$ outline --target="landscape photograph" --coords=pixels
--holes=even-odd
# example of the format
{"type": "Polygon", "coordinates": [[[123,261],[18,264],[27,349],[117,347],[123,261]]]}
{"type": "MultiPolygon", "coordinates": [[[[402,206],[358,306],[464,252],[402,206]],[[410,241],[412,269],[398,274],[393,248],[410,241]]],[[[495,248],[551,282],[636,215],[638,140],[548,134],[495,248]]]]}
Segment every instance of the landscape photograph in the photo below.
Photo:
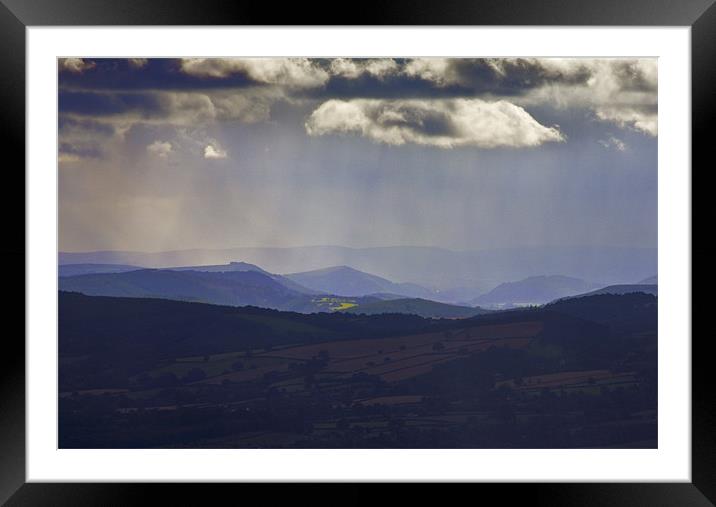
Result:
{"type": "Polygon", "coordinates": [[[658,448],[657,58],[534,58],[517,58],[58,58],[58,448],[479,449],[658,448]]]}

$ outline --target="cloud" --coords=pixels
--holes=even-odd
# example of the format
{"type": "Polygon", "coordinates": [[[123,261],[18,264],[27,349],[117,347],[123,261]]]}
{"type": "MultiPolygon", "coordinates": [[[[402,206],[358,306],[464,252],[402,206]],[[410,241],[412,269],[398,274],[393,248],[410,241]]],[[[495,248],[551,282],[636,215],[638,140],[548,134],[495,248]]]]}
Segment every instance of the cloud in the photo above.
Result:
{"type": "Polygon", "coordinates": [[[336,76],[349,79],[356,79],[362,76],[367,75],[381,79],[389,76],[393,76],[399,73],[400,67],[394,59],[382,58],[384,59],[359,59],[337,58],[330,61],[329,72],[331,76],[336,76]]]}
{"type": "Polygon", "coordinates": [[[597,119],[653,136],[657,136],[657,84],[658,76],[656,59],[591,59],[569,58],[490,58],[472,59],[418,58],[404,61],[386,60],[380,71],[370,75],[366,70],[368,60],[334,60],[330,67],[333,78],[324,88],[327,93],[334,92],[342,98],[394,98],[410,96],[417,98],[473,97],[494,100],[504,98],[515,104],[528,108],[533,106],[583,109],[591,111],[597,119]],[[365,78],[379,77],[380,81],[365,78]]]}
{"type": "Polygon", "coordinates": [[[213,144],[207,144],[204,150],[204,159],[227,159],[227,152],[224,150],[213,144]]]}
{"type": "Polygon", "coordinates": [[[111,141],[120,134],[119,130],[111,125],[107,125],[88,119],[79,120],[60,116],[58,125],[59,157],[59,162],[75,162],[85,159],[95,159],[103,157],[105,148],[111,145],[111,141]]]}
{"type": "Polygon", "coordinates": [[[658,122],[656,104],[652,107],[626,106],[616,107],[618,106],[599,106],[595,108],[595,114],[599,119],[613,123],[623,128],[630,128],[652,136],[657,136],[658,132],[658,122]]]}
{"type": "Polygon", "coordinates": [[[180,68],[185,73],[196,77],[221,79],[236,74],[243,74],[258,83],[281,85],[300,88],[322,86],[328,79],[330,74],[314,61],[306,58],[249,58],[245,59],[237,58],[232,59],[214,58],[191,58],[182,60],[180,68]]]}
{"type": "Polygon", "coordinates": [[[409,76],[433,82],[439,87],[459,86],[468,93],[502,96],[521,94],[545,84],[557,84],[580,85],[585,84],[591,75],[591,71],[586,60],[574,59],[565,60],[528,58],[488,58],[472,59],[422,58],[408,61],[405,65],[404,73],[409,76]]]}
{"type": "Polygon", "coordinates": [[[252,123],[268,120],[270,113],[270,106],[277,98],[268,91],[251,93],[233,93],[226,91],[201,92],[151,91],[139,92],[77,91],[60,91],[59,100],[60,113],[68,117],[90,118],[97,122],[112,123],[141,123],[145,124],[190,125],[205,124],[217,121],[230,121],[237,120],[246,123],[252,123]]]}
{"type": "Polygon", "coordinates": [[[522,108],[504,100],[491,102],[478,99],[396,100],[357,99],[346,101],[333,99],[323,103],[311,114],[305,124],[306,132],[312,136],[331,134],[357,134],[377,142],[393,145],[402,145],[408,143],[446,148],[473,146],[484,148],[511,147],[533,147],[549,142],[563,141],[564,137],[556,127],[544,127],[522,108]]]}
{"type": "Polygon", "coordinates": [[[157,140],[147,146],[147,152],[154,156],[164,159],[166,159],[172,151],[172,144],[169,142],[157,140]]]}
{"type": "Polygon", "coordinates": [[[129,58],[127,61],[128,63],[131,68],[140,69],[144,67],[148,64],[148,59],[144,58],[129,58]]]}
{"type": "MultiPolygon", "coordinates": [[[[561,83],[547,82],[515,100],[526,107],[533,105],[550,105],[557,108],[580,108],[592,111],[596,119],[614,124],[622,128],[632,129],[651,136],[658,136],[658,67],[657,60],[648,58],[635,60],[606,59],[584,60],[583,64],[589,71],[589,77],[585,83],[578,85],[572,85],[561,83]]],[[[576,65],[573,59],[546,59],[550,66],[567,68],[576,65]]]]}
{"type": "Polygon", "coordinates": [[[619,139],[611,135],[608,139],[604,140],[600,140],[597,142],[606,149],[615,149],[622,152],[626,151],[627,147],[625,143],[619,139]]]}
{"type": "Polygon", "coordinates": [[[59,71],[61,72],[65,71],[80,74],[86,70],[94,68],[97,65],[93,62],[89,61],[79,58],[60,58],[58,62],[59,71]]]}
{"type": "Polygon", "coordinates": [[[476,133],[460,119],[479,106],[491,114],[502,113],[495,121],[507,121],[521,112],[530,119],[518,121],[510,133],[502,132],[506,145],[535,145],[562,137],[555,128],[541,126],[529,114],[534,108],[584,110],[595,120],[652,136],[658,135],[657,78],[657,59],[495,58],[467,59],[429,58],[402,59],[384,58],[359,59],[353,58],[319,59],[295,58],[142,59],[95,59],[91,61],[73,58],[60,60],[60,116],[78,119],[87,119],[125,130],[136,124],[180,127],[207,126],[221,122],[255,123],[269,121],[273,106],[279,102],[318,108],[305,128],[318,136],[332,125],[337,132],[355,132],[381,142],[453,146],[472,144],[476,146],[503,145],[486,135],[485,119],[474,118],[476,133]],[[354,109],[350,114],[364,116],[365,131],[328,117],[331,108],[348,113],[350,108],[337,106],[342,101],[354,109]],[[384,116],[374,115],[370,99],[385,104],[403,104],[401,111],[387,111],[384,116]],[[437,135],[439,128],[451,128],[458,134],[437,135]],[[517,108],[488,106],[503,101],[517,108]],[[391,115],[406,115],[403,124],[391,115]],[[423,105],[408,107],[408,99],[423,105]],[[513,134],[522,128],[526,135],[513,134]]]}

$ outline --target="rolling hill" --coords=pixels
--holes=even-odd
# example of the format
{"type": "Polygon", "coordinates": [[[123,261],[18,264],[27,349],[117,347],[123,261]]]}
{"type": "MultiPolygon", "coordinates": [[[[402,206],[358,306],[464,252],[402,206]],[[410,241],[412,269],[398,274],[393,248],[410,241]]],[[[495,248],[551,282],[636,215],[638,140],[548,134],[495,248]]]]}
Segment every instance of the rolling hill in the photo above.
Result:
{"type": "Polygon", "coordinates": [[[657,447],[656,298],[648,294],[602,295],[571,299],[543,307],[502,312],[466,319],[427,319],[414,315],[356,315],[346,312],[309,314],[156,299],[89,296],[59,292],[58,379],[58,447],[63,448],[394,448],[518,448],[657,447]]]}
{"type": "Polygon", "coordinates": [[[237,306],[258,306],[268,308],[303,311],[318,311],[319,307],[313,304],[313,297],[287,287],[270,276],[256,271],[207,272],[186,270],[180,271],[151,269],[116,273],[90,274],[59,278],[59,290],[78,292],[89,295],[160,298],[237,306]]]}
{"type": "Polygon", "coordinates": [[[285,275],[289,279],[311,289],[327,293],[345,296],[364,296],[374,294],[393,294],[405,297],[432,297],[435,292],[415,284],[407,283],[395,283],[384,278],[360,271],[348,266],[337,266],[317,270],[285,275]]]}
{"type": "Polygon", "coordinates": [[[510,282],[501,284],[489,292],[470,301],[470,305],[476,305],[488,308],[512,308],[516,307],[543,304],[564,297],[580,294],[598,287],[599,286],[580,279],[564,276],[552,275],[550,276],[534,276],[515,282],[510,282]]]}
{"type": "MultiPolygon", "coordinates": [[[[307,246],[303,247],[249,247],[215,250],[201,249],[147,253],[126,251],[59,252],[60,263],[111,263],[137,265],[145,267],[165,267],[204,264],[221,264],[238,259],[255,264],[273,273],[299,273],[331,266],[346,266],[392,280],[405,281],[444,291],[458,287],[474,289],[483,293],[507,280],[515,280],[546,273],[557,273],[586,280],[595,280],[609,284],[621,283],[625,280],[640,280],[657,272],[657,248],[569,247],[522,247],[467,251],[458,251],[434,247],[404,246],[353,248],[338,246],[307,246]]],[[[473,296],[466,298],[461,294],[457,300],[445,302],[469,301],[473,296]]],[[[412,293],[409,297],[426,297],[412,293]]]]}
{"type": "Polygon", "coordinates": [[[386,300],[362,304],[343,311],[347,313],[372,315],[398,313],[403,314],[411,314],[420,316],[426,318],[467,318],[485,314],[490,312],[481,308],[477,308],[453,305],[417,298],[403,298],[386,300]]]}
{"type": "MultiPolygon", "coordinates": [[[[235,306],[250,306],[303,313],[330,312],[382,302],[382,298],[369,296],[344,296],[314,292],[285,277],[255,270],[203,271],[184,269],[177,270],[161,269],[143,269],[117,273],[94,273],[59,278],[59,290],[73,292],[93,296],[107,296],[141,298],[156,298],[235,306]]],[[[391,312],[396,313],[415,313],[414,309],[393,305],[391,312]]],[[[436,310],[425,314],[440,316],[440,311],[436,310]]],[[[421,305],[441,305],[426,301],[421,305]]],[[[442,305],[444,313],[450,305],[442,305]]],[[[468,309],[471,316],[475,314],[474,309],[468,309]]],[[[454,316],[463,316],[457,313],[453,310],[454,316]]]]}
{"type": "Polygon", "coordinates": [[[618,285],[612,285],[582,294],[575,295],[571,297],[578,297],[591,296],[605,294],[620,295],[634,293],[643,293],[658,296],[658,285],[652,284],[622,284],[618,285]]]}
{"type": "Polygon", "coordinates": [[[187,271],[210,272],[220,273],[235,272],[257,272],[268,276],[287,288],[303,294],[308,294],[312,295],[323,294],[324,292],[305,287],[284,276],[271,273],[263,269],[256,265],[244,262],[232,261],[227,264],[213,265],[185,266],[181,267],[161,268],[176,271],[187,271]]]}
{"type": "Polygon", "coordinates": [[[244,262],[232,261],[226,264],[208,265],[185,266],[162,268],[174,271],[190,271],[213,272],[244,272],[253,271],[272,276],[272,274],[256,265],[244,262]]]}

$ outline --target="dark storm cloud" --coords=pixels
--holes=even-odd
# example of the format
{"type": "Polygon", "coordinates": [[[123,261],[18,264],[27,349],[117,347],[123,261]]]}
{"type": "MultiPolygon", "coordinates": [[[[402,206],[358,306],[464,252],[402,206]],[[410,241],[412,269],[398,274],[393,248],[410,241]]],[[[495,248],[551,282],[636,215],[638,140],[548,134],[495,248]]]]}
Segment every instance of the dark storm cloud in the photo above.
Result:
{"type": "Polygon", "coordinates": [[[100,158],[103,154],[102,150],[97,146],[78,146],[65,142],[64,143],[60,143],[59,150],[61,154],[75,156],[81,158],[100,158]]]}
{"type": "Polygon", "coordinates": [[[466,89],[475,94],[489,94],[509,96],[523,94],[530,90],[547,84],[576,86],[585,84],[592,75],[592,71],[586,66],[577,66],[572,69],[558,69],[545,65],[543,61],[531,59],[516,59],[512,60],[498,59],[454,59],[449,61],[447,73],[455,75],[455,80],[466,89]]]}
{"type": "Polygon", "coordinates": [[[129,112],[136,112],[143,116],[154,116],[163,113],[163,107],[156,95],[144,93],[104,93],[81,91],[61,91],[59,93],[58,104],[60,113],[71,113],[101,117],[111,115],[125,114],[129,112]]]}
{"type": "Polygon", "coordinates": [[[60,115],[58,124],[59,138],[59,156],[61,161],[76,161],[82,159],[99,159],[105,155],[105,148],[110,140],[115,136],[116,131],[113,125],[96,121],[92,119],[80,119],[69,117],[65,115],[60,115]]]}
{"type": "Polygon", "coordinates": [[[654,77],[647,74],[643,68],[639,66],[637,62],[633,61],[622,61],[614,63],[613,67],[615,76],[621,88],[628,91],[647,92],[656,92],[657,88],[657,82],[654,77]]]}
{"type": "MultiPolygon", "coordinates": [[[[132,62],[138,59],[94,59],[84,61],[85,70],[75,71],[63,66],[59,75],[60,89],[93,90],[197,90],[276,86],[284,87],[289,95],[318,98],[390,98],[461,97],[488,94],[507,96],[518,95],[547,83],[575,85],[584,84],[592,72],[585,66],[568,71],[548,67],[538,60],[517,59],[513,60],[487,59],[446,59],[442,78],[414,64],[419,60],[402,59],[340,59],[348,65],[355,66],[356,70],[349,72],[331,65],[332,60],[320,59],[305,60],[301,67],[285,69],[258,68],[257,59],[250,65],[243,65],[250,60],[207,59],[203,60],[147,59],[141,66],[132,62]],[[389,65],[372,70],[369,65],[376,62],[393,62],[389,65]]],[[[622,73],[626,82],[631,75],[638,78],[638,72],[625,63],[622,73]]]]}
{"type": "MultiPolygon", "coordinates": [[[[270,121],[273,109],[282,103],[305,111],[308,121],[298,121],[311,136],[348,133],[390,144],[415,143],[441,147],[474,146],[489,148],[500,146],[526,147],[569,138],[569,133],[554,125],[539,124],[529,112],[538,107],[589,112],[592,118],[653,136],[657,135],[656,60],[525,58],[489,58],[467,59],[433,58],[342,58],[328,59],[282,58],[97,59],[67,58],[59,61],[59,110],[61,123],[67,118],[90,120],[107,125],[114,132],[125,132],[137,123],[199,131],[229,122],[254,123],[270,121]]],[[[100,133],[92,126],[87,128],[61,129],[61,141],[77,146],[85,138],[94,140],[100,133]]],[[[208,134],[197,135],[206,149],[208,134]]]]}
{"type": "Polygon", "coordinates": [[[180,59],[142,59],[143,64],[133,63],[139,59],[100,59],[84,60],[94,65],[85,64],[88,68],[81,71],[73,71],[64,66],[60,66],[59,83],[60,89],[97,90],[179,90],[241,88],[260,85],[262,84],[253,80],[243,71],[221,78],[192,75],[182,71],[180,59]]]}
{"type": "Polygon", "coordinates": [[[109,137],[115,133],[113,126],[105,123],[101,123],[90,119],[78,119],[70,117],[66,115],[61,115],[59,118],[58,125],[60,133],[78,129],[95,131],[99,135],[103,135],[109,137]]]}
{"type": "Polygon", "coordinates": [[[395,63],[391,66],[386,65],[381,71],[370,72],[365,70],[366,62],[376,61],[368,59],[342,59],[346,64],[356,66],[352,72],[344,73],[322,60],[315,61],[330,74],[324,85],[320,87],[295,90],[294,95],[321,99],[334,98],[445,98],[470,97],[488,95],[509,97],[522,95],[533,89],[546,85],[580,86],[585,84],[594,72],[586,65],[560,69],[546,65],[541,60],[516,59],[512,60],[496,59],[441,59],[442,66],[438,69],[419,65],[424,59],[385,59],[395,63]]]}

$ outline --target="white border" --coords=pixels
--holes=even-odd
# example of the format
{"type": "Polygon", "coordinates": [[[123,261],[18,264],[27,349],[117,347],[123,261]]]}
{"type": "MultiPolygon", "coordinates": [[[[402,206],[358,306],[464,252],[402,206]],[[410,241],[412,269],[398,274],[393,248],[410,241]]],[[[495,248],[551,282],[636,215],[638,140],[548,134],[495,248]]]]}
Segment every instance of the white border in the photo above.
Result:
{"type": "Polygon", "coordinates": [[[326,480],[626,481],[690,481],[690,338],[690,28],[507,28],[503,27],[445,28],[150,28],[62,28],[32,27],[27,30],[27,253],[27,481],[147,481],[326,480]],[[57,86],[56,61],[57,56],[203,56],[229,56],[655,56],[659,58],[659,264],[660,300],[659,325],[659,448],[650,450],[115,450],[58,450],[56,422],[57,396],[56,220],[57,86]]]}

